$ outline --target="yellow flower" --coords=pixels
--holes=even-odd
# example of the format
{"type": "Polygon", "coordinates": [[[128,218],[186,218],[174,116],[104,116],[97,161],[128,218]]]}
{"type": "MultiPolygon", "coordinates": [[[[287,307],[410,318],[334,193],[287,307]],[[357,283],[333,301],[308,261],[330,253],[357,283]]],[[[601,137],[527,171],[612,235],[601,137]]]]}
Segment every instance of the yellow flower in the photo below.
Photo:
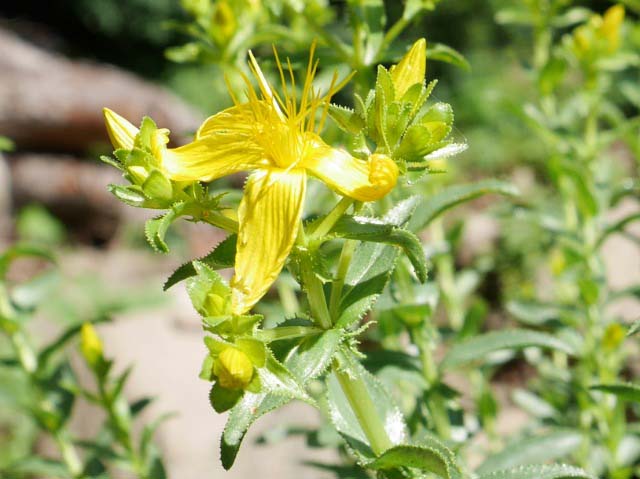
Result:
{"type": "Polygon", "coordinates": [[[330,98],[343,85],[337,85],[335,76],[328,93],[322,97],[311,85],[319,63],[313,60],[313,46],[299,104],[295,96],[295,83],[290,62],[285,74],[276,52],[276,59],[282,83],[283,95],[278,95],[267,81],[254,57],[250,52],[250,66],[259,84],[259,94],[247,80],[247,101],[240,103],[233,97],[235,105],[207,119],[197,132],[195,141],[180,148],[163,150],[162,163],[173,181],[209,181],[241,171],[253,171],[247,181],[238,212],[239,230],[235,266],[235,275],[231,282],[232,292],[232,313],[239,315],[246,313],[267,291],[280,272],[294,243],[301,220],[308,172],[338,192],[359,201],[374,201],[387,194],[396,184],[398,168],[389,157],[374,154],[366,161],[355,158],[345,151],[328,146],[318,135],[326,119],[330,98]]]}

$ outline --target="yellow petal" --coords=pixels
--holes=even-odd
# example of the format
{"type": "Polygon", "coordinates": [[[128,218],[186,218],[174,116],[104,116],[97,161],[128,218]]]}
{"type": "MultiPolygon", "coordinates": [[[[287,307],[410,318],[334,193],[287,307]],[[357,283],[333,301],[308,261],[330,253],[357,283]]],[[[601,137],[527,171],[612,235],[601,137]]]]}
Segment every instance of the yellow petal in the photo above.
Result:
{"type": "Polygon", "coordinates": [[[400,62],[391,69],[391,76],[396,92],[398,98],[401,98],[408,89],[413,85],[417,83],[421,83],[424,79],[426,70],[426,40],[423,38],[415,42],[409,51],[400,61],[400,62]]]}
{"type": "Polygon", "coordinates": [[[136,127],[124,118],[111,110],[107,108],[103,108],[103,113],[109,137],[114,149],[122,149],[131,150],[134,146],[134,140],[139,131],[136,127]]]}
{"type": "Polygon", "coordinates": [[[250,176],[245,187],[244,194],[238,210],[239,228],[235,267],[235,275],[231,282],[232,292],[232,312],[239,315],[245,313],[265,294],[280,272],[296,238],[302,213],[306,183],[306,175],[303,169],[294,169],[290,171],[279,169],[257,170],[250,176]]]}
{"type": "Polygon", "coordinates": [[[269,106],[264,102],[258,100],[253,103],[245,103],[228,108],[206,119],[196,133],[196,139],[200,139],[209,135],[224,134],[233,135],[246,141],[250,141],[254,137],[256,130],[256,123],[259,117],[268,115],[269,106]]]}
{"type": "Polygon", "coordinates": [[[256,132],[256,119],[252,109],[245,105],[239,105],[223,111],[207,119],[197,132],[195,141],[179,148],[167,150],[163,155],[163,164],[171,179],[178,181],[209,181],[238,172],[256,169],[262,166],[267,166],[269,162],[264,156],[263,150],[254,140],[256,132]]]}
{"type": "Polygon", "coordinates": [[[355,158],[345,151],[333,148],[323,143],[318,139],[315,145],[313,154],[305,160],[304,165],[312,174],[322,180],[331,188],[344,195],[360,201],[374,201],[384,196],[392,190],[397,182],[398,172],[397,166],[393,160],[385,155],[374,154],[366,161],[355,158]]]}

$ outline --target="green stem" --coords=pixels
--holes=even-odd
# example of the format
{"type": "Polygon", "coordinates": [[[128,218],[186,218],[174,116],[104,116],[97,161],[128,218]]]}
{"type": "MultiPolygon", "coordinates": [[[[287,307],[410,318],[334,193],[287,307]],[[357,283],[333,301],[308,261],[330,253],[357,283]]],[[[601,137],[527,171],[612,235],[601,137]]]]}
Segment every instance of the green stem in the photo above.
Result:
{"type": "MultiPolygon", "coordinates": [[[[377,456],[392,446],[391,442],[385,430],[364,380],[360,377],[352,376],[340,368],[338,362],[334,361],[331,367],[363,431],[370,443],[373,451],[377,456]]],[[[332,320],[327,304],[322,283],[313,271],[310,256],[305,254],[301,262],[301,274],[309,304],[314,318],[323,329],[328,329],[332,327],[332,320]]],[[[344,277],[348,268],[351,258],[348,245],[338,268],[338,275],[344,277]]],[[[298,234],[297,242],[304,248],[309,248],[309,243],[302,224],[298,234]]],[[[342,208],[334,208],[333,212],[343,210],[339,215],[334,214],[336,222],[351,203],[341,200],[342,208]]],[[[333,294],[339,297],[339,292],[334,290],[333,294]]],[[[353,375],[357,373],[352,371],[353,375]]]]}
{"type": "Polygon", "coordinates": [[[83,467],[76,450],[68,434],[65,430],[60,430],[54,433],[54,439],[60,450],[62,458],[70,473],[74,479],[79,479],[83,477],[83,467]]]}
{"type": "MultiPolygon", "coordinates": [[[[463,327],[465,312],[460,300],[455,280],[455,270],[453,258],[449,252],[438,256],[435,260],[438,275],[437,279],[443,298],[450,324],[454,331],[458,331],[463,327]]],[[[445,242],[445,237],[444,228],[441,219],[437,219],[432,222],[431,229],[432,237],[434,242],[445,242]]]]}
{"type": "Polygon", "coordinates": [[[284,339],[297,338],[320,333],[324,330],[315,327],[299,326],[281,326],[273,329],[257,330],[256,337],[262,341],[269,342],[284,339]]]}
{"type": "Polygon", "coordinates": [[[428,407],[430,410],[435,428],[440,438],[447,440],[451,438],[451,426],[445,400],[441,394],[434,388],[440,380],[439,372],[433,354],[433,342],[428,331],[425,330],[425,325],[419,325],[414,327],[410,330],[412,342],[418,347],[423,376],[430,390],[428,397],[428,407]]]}
{"type": "Polygon", "coordinates": [[[343,289],[347,272],[354,252],[358,242],[354,240],[346,240],[343,245],[340,256],[336,273],[336,276],[332,285],[329,310],[331,318],[335,321],[339,312],[339,308],[343,289]]]}
{"type": "Polygon", "coordinates": [[[405,28],[409,24],[410,20],[405,19],[404,17],[400,17],[394,24],[386,33],[375,56],[375,61],[380,61],[383,54],[389,47],[390,45],[405,28]]]}
{"type": "Polygon", "coordinates": [[[214,211],[207,211],[207,215],[202,217],[202,221],[203,221],[217,227],[233,233],[238,233],[239,229],[239,223],[236,221],[221,214],[221,213],[214,211]]]}
{"type": "Polygon", "coordinates": [[[340,368],[335,361],[333,364],[333,371],[336,376],[343,391],[365,435],[369,441],[371,448],[376,455],[380,455],[386,450],[392,447],[393,445],[387,434],[383,424],[377,412],[377,409],[374,403],[363,379],[355,376],[353,370],[350,374],[340,368]]]}
{"type": "Polygon", "coordinates": [[[305,9],[303,9],[302,14],[305,20],[316,34],[330,47],[331,47],[345,63],[350,63],[351,55],[348,46],[335,36],[330,33],[321,25],[319,25],[315,18],[305,9]]]}
{"type": "Polygon", "coordinates": [[[332,326],[332,322],[327,305],[322,282],[314,272],[309,257],[303,257],[301,264],[301,273],[303,282],[305,286],[312,315],[314,319],[322,329],[330,329],[332,326]]]}
{"type": "Polygon", "coordinates": [[[312,231],[309,238],[311,241],[324,237],[330,232],[337,222],[354,202],[353,198],[343,197],[332,210],[312,231]]]}

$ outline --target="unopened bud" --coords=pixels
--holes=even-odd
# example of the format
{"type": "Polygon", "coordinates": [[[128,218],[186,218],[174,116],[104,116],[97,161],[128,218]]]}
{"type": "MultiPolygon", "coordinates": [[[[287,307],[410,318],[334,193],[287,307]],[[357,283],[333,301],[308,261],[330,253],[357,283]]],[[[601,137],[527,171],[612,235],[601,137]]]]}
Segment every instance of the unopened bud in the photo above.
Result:
{"type": "Polygon", "coordinates": [[[214,372],[220,385],[224,388],[229,389],[245,389],[253,377],[254,371],[254,367],[248,356],[243,352],[238,349],[233,347],[229,347],[220,354],[214,364],[214,372]]]}
{"type": "Polygon", "coordinates": [[[391,76],[395,89],[397,98],[401,98],[411,86],[417,83],[421,83],[424,79],[426,70],[426,40],[423,38],[414,43],[409,51],[400,61],[400,62],[391,69],[391,76]]]}
{"type": "Polygon", "coordinates": [[[81,330],[81,351],[84,358],[90,366],[95,367],[100,364],[103,358],[103,345],[92,324],[90,323],[83,323],[81,330]]]}
{"type": "Polygon", "coordinates": [[[108,108],[103,108],[103,113],[108,134],[114,149],[120,149],[131,150],[134,146],[134,140],[139,131],[136,127],[123,117],[108,108]]]}

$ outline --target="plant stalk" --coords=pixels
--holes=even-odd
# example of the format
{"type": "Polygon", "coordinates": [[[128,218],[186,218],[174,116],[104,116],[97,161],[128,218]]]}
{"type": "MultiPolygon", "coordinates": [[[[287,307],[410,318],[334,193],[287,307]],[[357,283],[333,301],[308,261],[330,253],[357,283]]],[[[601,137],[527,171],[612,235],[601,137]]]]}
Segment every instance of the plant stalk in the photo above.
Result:
{"type": "Polygon", "coordinates": [[[391,441],[377,412],[377,409],[371,398],[370,394],[364,381],[361,377],[355,377],[343,370],[342,371],[335,361],[333,364],[333,371],[336,376],[345,395],[357,419],[359,424],[368,440],[374,453],[378,456],[393,446],[391,441]]]}

